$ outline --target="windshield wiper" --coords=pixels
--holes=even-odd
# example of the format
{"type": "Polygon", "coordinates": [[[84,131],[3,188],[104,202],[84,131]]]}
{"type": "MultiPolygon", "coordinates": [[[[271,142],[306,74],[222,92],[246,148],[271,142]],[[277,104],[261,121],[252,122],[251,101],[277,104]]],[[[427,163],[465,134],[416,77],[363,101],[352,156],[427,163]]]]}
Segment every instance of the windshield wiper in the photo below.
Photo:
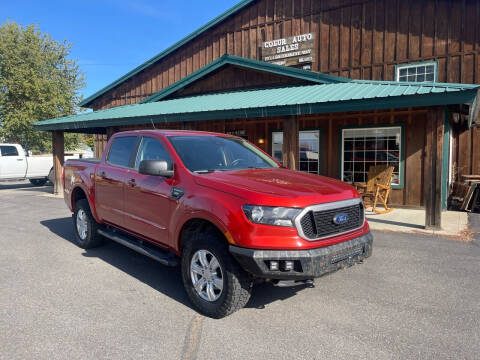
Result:
{"type": "Polygon", "coordinates": [[[269,167],[261,167],[249,166],[245,168],[237,168],[217,169],[209,169],[195,170],[194,172],[198,174],[205,174],[215,172],[235,171],[250,169],[269,169],[269,167]]]}
{"type": "Polygon", "coordinates": [[[224,171],[228,171],[225,169],[205,169],[203,170],[196,170],[193,172],[200,174],[210,173],[215,172],[224,171]]]}

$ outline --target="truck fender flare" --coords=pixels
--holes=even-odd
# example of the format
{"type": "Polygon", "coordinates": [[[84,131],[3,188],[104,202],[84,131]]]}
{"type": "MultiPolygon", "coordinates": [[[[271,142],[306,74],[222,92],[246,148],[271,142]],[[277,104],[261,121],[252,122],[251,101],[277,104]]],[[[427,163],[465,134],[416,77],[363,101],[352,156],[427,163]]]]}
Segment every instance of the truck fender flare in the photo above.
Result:
{"type": "Polygon", "coordinates": [[[191,213],[190,213],[188,217],[183,218],[181,222],[179,222],[175,228],[174,237],[174,241],[176,249],[181,253],[181,233],[185,225],[190,221],[195,219],[207,221],[216,227],[225,237],[229,242],[232,237],[225,224],[217,217],[205,211],[196,211],[191,213]]]}

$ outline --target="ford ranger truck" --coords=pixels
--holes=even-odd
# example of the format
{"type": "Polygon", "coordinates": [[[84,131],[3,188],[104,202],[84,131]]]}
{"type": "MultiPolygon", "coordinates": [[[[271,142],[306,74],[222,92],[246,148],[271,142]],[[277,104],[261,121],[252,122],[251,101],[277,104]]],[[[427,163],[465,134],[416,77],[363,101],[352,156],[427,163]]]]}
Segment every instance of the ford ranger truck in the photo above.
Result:
{"type": "Polygon", "coordinates": [[[65,201],[72,212],[75,237],[79,246],[86,249],[101,245],[106,237],[169,266],[180,265],[184,286],[191,301],[201,313],[214,318],[222,318],[243,307],[250,298],[253,284],[268,281],[281,286],[303,283],[311,283],[313,279],[346,266],[361,262],[372,254],[372,239],[361,198],[353,187],[335,179],[286,169],[257,147],[241,138],[224,134],[189,131],[157,130],[143,130],[117,133],[111,137],[100,160],[67,160],[64,166],[63,176],[65,201]]]}

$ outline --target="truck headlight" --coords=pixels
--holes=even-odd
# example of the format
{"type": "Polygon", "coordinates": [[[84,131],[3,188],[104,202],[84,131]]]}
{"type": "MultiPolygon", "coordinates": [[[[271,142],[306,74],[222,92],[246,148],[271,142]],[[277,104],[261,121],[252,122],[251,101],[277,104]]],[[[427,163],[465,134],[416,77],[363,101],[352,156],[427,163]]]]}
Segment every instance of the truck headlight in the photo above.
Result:
{"type": "Polygon", "coordinates": [[[251,222],[261,224],[281,226],[288,227],[294,227],[294,218],[300,213],[301,209],[296,208],[278,207],[263,206],[251,205],[244,205],[243,208],[244,213],[251,222]]]}

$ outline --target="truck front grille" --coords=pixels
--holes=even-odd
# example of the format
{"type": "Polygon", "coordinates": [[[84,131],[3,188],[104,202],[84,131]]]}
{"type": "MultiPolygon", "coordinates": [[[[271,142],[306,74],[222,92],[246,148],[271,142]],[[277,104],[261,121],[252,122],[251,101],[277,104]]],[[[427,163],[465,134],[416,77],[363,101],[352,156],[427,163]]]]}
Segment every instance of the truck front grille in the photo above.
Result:
{"type": "Polygon", "coordinates": [[[323,210],[316,210],[314,206],[302,216],[297,224],[301,229],[305,238],[312,240],[323,238],[351,231],[359,228],[363,225],[364,219],[364,208],[361,202],[355,203],[357,204],[323,210]],[[347,214],[348,220],[340,224],[334,222],[334,217],[340,214],[347,214]]]}

